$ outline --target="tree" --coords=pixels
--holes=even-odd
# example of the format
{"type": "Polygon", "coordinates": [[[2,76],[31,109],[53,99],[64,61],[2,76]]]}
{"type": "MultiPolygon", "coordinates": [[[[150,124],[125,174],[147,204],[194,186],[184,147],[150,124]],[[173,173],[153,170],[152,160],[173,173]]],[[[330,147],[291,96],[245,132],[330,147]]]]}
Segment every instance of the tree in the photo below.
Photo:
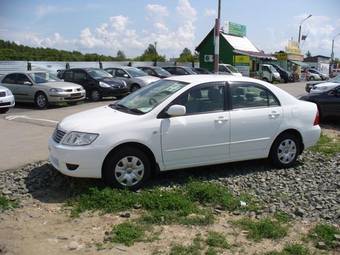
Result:
{"type": "Polygon", "coordinates": [[[127,59],[125,54],[122,50],[118,50],[115,58],[117,61],[122,61],[127,59]]]}
{"type": "Polygon", "coordinates": [[[308,57],[308,58],[312,56],[311,52],[308,50],[306,53],[306,57],[308,57]]]}
{"type": "Polygon", "coordinates": [[[135,58],[136,61],[165,61],[165,56],[159,55],[156,48],[154,44],[149,44],[149,45],[142,55],[135,58]]]}
{"type": "Polygon", "coordinates": [[[195,62],[198,58],[197,52],[193,55],[190,49],[186,48],[185,47],[177,60],[179,62],[195,62]]]}

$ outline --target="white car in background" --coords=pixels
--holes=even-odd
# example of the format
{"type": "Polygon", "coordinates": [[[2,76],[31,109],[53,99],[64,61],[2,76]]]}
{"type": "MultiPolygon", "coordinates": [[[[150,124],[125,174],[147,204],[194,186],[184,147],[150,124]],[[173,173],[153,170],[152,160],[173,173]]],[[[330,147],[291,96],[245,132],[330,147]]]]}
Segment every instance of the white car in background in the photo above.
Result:
{"type": "Polygon", "coordinates": [[[242,77],[242,74],[233,66],[229,64],[220,64],[218,65],[219,73],[220,74],[231,75],[235,76],[242,77]]]}
{"type": "Polygon", "coordinates": [[[3,114],[7,112],[10,108],[14,107],[15,103],[15,100],[13,95],[11,91],[5,87],[1,86],[0,87],[0,114],[3,114]]]}
{"type": "Polygon", "coordinates": [[[324,82],[326,83],[321,83],[313,86],[310,91],[311,94],[316,93],[322,93],[326,91],[330,90],[338,86],[339,86],[340,83],[330,82],[324,82]]]}
{"type": "Polygon", "coordinates": [[[315,144],[320,136],[319,120],[317,106],[313,103],[299,100],[277,87],[266,82],[250,78],[227,75],[186,75],[171,77],[157,81],[133,93],[114,104],[85,111],[67,117],[58,124],[49,142],[49,159],[53,166],[63,174],[76,177],[101,178],[110,186],[135,189],[143,185],[153,171],[163,171],[252,159],[269,158],[274,165],[281,168],[292,166],[303,150],[315,144]]]}

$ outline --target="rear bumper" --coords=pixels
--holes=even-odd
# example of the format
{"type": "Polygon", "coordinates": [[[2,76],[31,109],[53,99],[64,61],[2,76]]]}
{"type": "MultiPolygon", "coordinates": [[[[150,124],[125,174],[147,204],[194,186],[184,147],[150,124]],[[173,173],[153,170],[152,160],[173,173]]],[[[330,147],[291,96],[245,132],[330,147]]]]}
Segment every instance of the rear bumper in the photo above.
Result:
{"type": "Polygon", "coordinates": [[[0,97],[0,108],[10,108],[15,106],[15,100],[13,95],[9,95],[11,96],[0,97]]]}
{"type": "Polygon", "coordinates": [[[320,137],[321,133],[321,129],[319,125],[316,125],[309,129],[305,131],[304,130],[303,137],[304,149],[308,148],[309,147],[314,146],[318,141],[320,137]]]}

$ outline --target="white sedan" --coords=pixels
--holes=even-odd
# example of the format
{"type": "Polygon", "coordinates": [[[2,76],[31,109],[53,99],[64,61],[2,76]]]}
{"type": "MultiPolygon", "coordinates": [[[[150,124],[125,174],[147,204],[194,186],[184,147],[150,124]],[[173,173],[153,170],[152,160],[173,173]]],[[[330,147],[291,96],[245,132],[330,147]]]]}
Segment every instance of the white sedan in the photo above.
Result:
{"type": "Polygon", "coordinates": [[[332,89],[336,87],[340,84],[339,82],[325,82],[323,83],[317,84],[312,87],[310,91],[311,94],[320,93],[322,93],[332,89]]]}
{"type": "Polygon", "coordinates": [[[11,91],[5,87],[1,86],[0,87],[0,114],[2,114],[6,113],[9,109],[9,108],[14,107],[15,103],[15,100],[13,95],[11,91]]]}
{"type": "Polygon", "coordinates": [[[289,167],[294,164],[298,156],[304,149],[313,145],[318,141],[320,134],[318,111],[315,104],[299,100],[275,86],[265,82],[249,78],[224,75],[190,75],[186,76],[176,76],[157,81],[133,93],[116,103],[71,115],[60,122],[49,140],[50,160],[54,167],[64,174],[75,177],[102,178],[108,185],[119,187],[138,188],[147,180],[152,172],[178,169],[252,159],[269,158],[276,167],[289,167]]]}

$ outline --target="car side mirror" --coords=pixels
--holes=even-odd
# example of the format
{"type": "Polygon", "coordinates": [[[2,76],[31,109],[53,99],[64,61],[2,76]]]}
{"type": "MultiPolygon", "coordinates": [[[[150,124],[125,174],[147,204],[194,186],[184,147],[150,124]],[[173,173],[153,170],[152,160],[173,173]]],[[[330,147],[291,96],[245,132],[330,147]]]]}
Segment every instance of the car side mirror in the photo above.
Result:
{"type": "Polygon", "coordinates": [[[168,110],[166,112],[169,116],[173,117],[180,116],[184,116],[186,113],[186,107],[182,105],[173,105],[171,106],[170,106],[168,110]]]}

